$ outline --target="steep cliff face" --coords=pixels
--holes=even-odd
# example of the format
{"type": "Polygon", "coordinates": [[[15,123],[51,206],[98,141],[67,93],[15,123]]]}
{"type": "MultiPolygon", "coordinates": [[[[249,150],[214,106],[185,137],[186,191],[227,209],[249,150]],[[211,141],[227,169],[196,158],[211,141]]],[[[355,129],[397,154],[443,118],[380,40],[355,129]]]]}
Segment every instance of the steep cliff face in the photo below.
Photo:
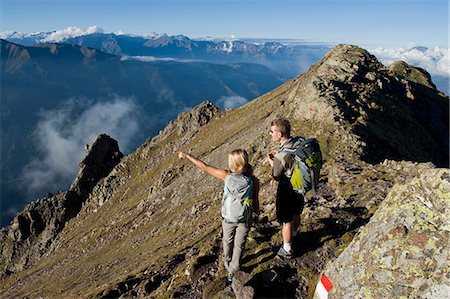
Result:
{"type": "Polygon", "coordinates": [[[448,99],[429,86],[418,83],[385,68],[370,54],[358,47],[342,45],[332,50],[306,73],[238,109],[222,111],[206,101],[189,112],[183,113],[156,137],[150,139],[133,153],[123,158],[110,174],[96,184],[77,216],[67,223],[43,258],[29,269],[12,275],[1,282],[1,291],[8,296],[44,296],[55,297],[61,294],[71,297],[166,296],[172,295],[177,297],[228,296],[232,289],[225,286],[225,270],[221,267],[220,222],[220,203],[222,183],[204,174],[187,162],[178,160],[176,152],[183,149],[215,166],[227,168],[227,153],[236,148],[244,148],[249,152],[255,171],[261,182],[261,205],[265,216],[250,234],[243,262],[243,270],[251,274],[248,283],[256,296],[311,297],[317,280],[328,261],[336,259],[353,238],[358,229],[367,223],[396,183],[405,183],[425,169],[433,168],[432,164],[416,163],[428,160],[439,166],[448,163],[448,99]],[[280,243],[279,224],[274,221],[275,207],[273,197],[277,186],[271,181],[269,165],[265,161],[265,154],[276,147],[266,133],[271,121],[278,116],[285,116],[291,120],[294,135],[313,136],[319,139],[325,159],[317,201],[311,201],[302,215],[301,235],[295,243],[297,257],[289,262],[281,262],[274,258],[272,247],[280,243]],[[428,122],[418,121],[428,117],[420,108],[425,105],[438,114],[428,122]],[[50,286],[49,281],[59,281],[50,286]]]}

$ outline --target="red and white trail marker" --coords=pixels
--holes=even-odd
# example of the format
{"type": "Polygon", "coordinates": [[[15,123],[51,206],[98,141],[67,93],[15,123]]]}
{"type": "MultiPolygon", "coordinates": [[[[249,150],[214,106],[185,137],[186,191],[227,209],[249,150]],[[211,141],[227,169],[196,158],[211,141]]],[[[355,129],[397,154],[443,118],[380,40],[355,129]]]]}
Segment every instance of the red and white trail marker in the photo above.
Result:
{"type": "Polygon", "coordinates": [[[333,286],[331,282],[327,276],[323,274],[321,278],[316,287],[314,298],[325,299],[329,298],[328,297],[328,295],[331,290],[333,286]]]}

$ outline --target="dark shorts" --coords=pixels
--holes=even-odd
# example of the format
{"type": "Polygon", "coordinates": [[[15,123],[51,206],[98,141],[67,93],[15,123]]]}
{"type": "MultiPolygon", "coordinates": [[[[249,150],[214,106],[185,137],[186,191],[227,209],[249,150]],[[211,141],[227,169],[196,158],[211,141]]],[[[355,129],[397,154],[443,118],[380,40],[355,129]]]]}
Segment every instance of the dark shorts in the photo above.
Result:
{"type": "Polygon", "coordinates": [[[302,195],[297,193],[290,188],[284,188],[280,185],[277,191],[276,204],[276,210],[277,218],[280,223],[284,223],[291,222],[295,215],[300,215],[304,207],[304,199],[302,195]]]}

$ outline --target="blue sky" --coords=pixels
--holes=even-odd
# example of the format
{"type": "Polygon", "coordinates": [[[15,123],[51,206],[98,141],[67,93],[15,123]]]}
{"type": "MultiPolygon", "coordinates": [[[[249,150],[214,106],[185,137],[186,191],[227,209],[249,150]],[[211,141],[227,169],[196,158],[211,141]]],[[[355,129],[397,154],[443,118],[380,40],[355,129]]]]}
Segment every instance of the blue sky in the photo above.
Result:
{"type": "Polygon", "coordinates": [[[129,1],[93,0],[53,0],[49,1],[37,0],[1,0],[1,31],[10,31],[29,32],[58,30],[73,26],[84,28],[95,25],[107,32],[122,31],[126,33],[141,34],[152,32],[165,33],[170,35],[183,34],[193,38],[208,36],[225,38],[233,35],[238,38],[292,38],[316,42],[349,43],[365,46],[407,46],[416,45],[448,47],[449,23],[449,0],[357,0],[312,1],[292,0],[227,0],[173,0],[155,1],[133,0],[129,1]]]}

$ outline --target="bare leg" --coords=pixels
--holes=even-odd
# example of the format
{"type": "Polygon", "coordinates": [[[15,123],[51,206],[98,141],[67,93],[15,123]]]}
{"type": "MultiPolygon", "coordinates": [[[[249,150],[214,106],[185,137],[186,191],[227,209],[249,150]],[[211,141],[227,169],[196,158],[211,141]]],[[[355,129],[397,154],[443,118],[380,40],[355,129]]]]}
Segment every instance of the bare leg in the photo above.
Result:
{"type": "Polygon", "coordinates": [[[292,239],[292,222],[287,222],[289,223],[283,223],[282,233],[283,243],[291,243],[292,239]]]}

